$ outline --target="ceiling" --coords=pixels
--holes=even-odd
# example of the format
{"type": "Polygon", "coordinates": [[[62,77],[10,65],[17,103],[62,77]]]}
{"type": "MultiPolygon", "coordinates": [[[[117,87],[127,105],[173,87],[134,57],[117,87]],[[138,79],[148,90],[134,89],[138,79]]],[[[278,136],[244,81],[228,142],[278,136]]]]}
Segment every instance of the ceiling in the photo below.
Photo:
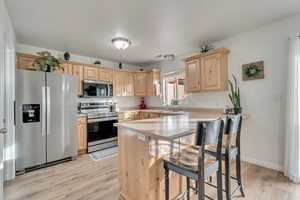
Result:
{"type": "Polygon", "coordinates": [[[6,0],[7,6],[14,25],[18,42],[35,46],[65,51],[80,55],[107,59],[141,65],[153,62],[155,56],[159,54],[171,54],[180,55],[199,48],[200,44],[207,41],[215,41],[223,39],[238,33],[243,32],[279,19],[297,14],[300,10],[300,0],[195,0],[46,0],[6,0]],[[132,45],[125,51],[121,51],[114,48],[111,43],[111,39],[118,36],[127,37],[132,41],[132,45]]]}

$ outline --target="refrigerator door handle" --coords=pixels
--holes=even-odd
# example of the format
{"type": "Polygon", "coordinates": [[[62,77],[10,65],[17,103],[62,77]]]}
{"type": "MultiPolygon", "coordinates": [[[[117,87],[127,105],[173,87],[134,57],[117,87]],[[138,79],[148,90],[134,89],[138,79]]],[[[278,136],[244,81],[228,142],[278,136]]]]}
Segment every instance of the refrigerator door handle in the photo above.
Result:
{"type": "Polygon", "coordinates": [[[46,134],[46,109],[47,111],[46,104],[46,88],[44,87],[42,87],[42,112],[41,117],[42,131],[42,135],[45,136],[46,134]]]}
{"type": "Polygon", "coordinates": [[[50,113],[51,107],[51,102],[50,102],[51,100],[50,87],[46,87],[47,89],[47,135],[50,135],[51,119],[50,119],[51,117],[51,113],[50,115],[51,111],[50,113]]]}

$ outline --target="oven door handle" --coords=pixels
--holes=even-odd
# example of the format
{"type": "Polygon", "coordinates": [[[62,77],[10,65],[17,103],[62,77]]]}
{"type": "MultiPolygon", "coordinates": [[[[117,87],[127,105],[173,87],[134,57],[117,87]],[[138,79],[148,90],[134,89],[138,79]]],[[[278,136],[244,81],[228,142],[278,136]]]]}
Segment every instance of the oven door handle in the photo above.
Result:
{"type": "Polygon", "coordinates": [[[116,120],[119,118],[117,117],[106,117],[108,118],[103,118],[89,119],[88,118],[87,123],[93,123],[97,122],[110,121],[116,120]]]}

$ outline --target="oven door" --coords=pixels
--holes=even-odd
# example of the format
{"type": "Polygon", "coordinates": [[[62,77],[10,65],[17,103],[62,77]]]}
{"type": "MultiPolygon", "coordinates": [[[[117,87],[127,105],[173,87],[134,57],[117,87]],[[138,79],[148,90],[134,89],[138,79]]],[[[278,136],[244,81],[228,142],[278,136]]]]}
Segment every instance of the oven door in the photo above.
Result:
{"type": "Polygon", "coordinates": [[[103,82],[99,82],[95,81],[85,80],[83,85],[84,87],[84,97],[106,97],[111,96],[111,88],[110,86],[111,84],[103,82]]]}
{"type": "Polygon", "coordinates": [[[103,144],[113,141],[116,141],[117,139],[117,127],[114,126],[114,122],[115,123],[119,122],[115,119],[111,120],[103,121],[92,120],[88,121],[87,128],[88,142],[88,146],[92,146],[96,145],[103,144]]]}

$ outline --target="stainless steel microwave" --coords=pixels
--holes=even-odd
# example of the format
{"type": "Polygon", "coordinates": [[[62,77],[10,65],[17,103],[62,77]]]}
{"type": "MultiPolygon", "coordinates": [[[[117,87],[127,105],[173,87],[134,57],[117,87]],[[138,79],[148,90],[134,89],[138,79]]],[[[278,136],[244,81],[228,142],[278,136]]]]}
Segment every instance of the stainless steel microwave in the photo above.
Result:
{"type": "Polygon", "coordinates": [[[83,90],[84,94],[83,96],[87,98],[94,98],[105,97],[109,97],[113,96],[113,86],[112,84],[107,82],[103,82],[88,80],[84,80],[83,83],[83,90]]]}

